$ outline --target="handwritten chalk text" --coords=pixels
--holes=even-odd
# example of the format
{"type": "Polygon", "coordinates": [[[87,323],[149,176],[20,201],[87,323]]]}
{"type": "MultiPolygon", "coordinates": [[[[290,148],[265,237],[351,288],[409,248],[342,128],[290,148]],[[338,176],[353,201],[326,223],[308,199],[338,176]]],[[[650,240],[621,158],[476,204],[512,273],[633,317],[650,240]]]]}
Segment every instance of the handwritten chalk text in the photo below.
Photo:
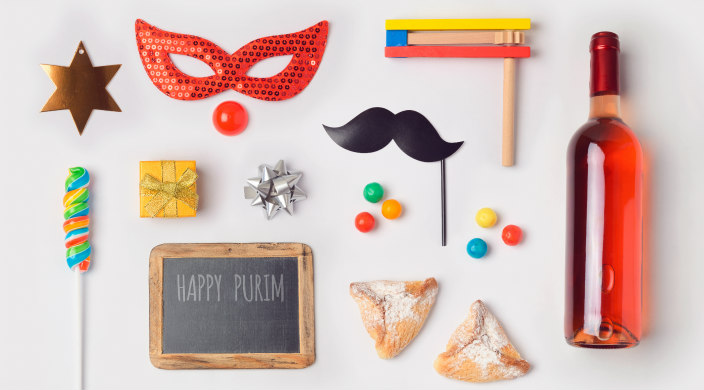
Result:
{"type": "Polygon", "coordinates": [[[221,298],[221,291],[220,291],[222,275],[216,274],[193,274],[188,277],[183,274],[177,274],[177,284],[178,302],[185,302],[192,301],[196,302],[207,301],[207,302],[214,301],[220,302],[221,298]]]}
{"type": "Polygon", "coordinates": [[[273,302],[275,301],[284,302],[284,275],[279,273],[277,281],[277,275],[271,274],[234,274],[235,301],[242,299],[247,302],[273,302]]]}

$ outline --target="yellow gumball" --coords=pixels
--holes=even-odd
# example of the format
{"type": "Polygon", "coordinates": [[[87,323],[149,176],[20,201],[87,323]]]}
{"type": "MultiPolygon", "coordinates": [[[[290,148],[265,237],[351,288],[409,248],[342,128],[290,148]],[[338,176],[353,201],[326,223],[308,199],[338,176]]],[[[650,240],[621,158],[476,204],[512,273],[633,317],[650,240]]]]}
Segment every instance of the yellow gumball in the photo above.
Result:
{"type": "Polygon", "coordinates": [[[402,208],[401,204],[397,201],[393,199],[390,199],[383,202],[382,207],[382,214],[385,218],[390,219],[395,219],[400,216],[402,212],[402,208]]]}
{"type": "Polygon", "coordinates": [[[475,217],[477,224],[481,227],[485,228],[489,228],[495,225],[497,221],[497,216],[495,212],[490,208],[481,208],[477,213],[475,217]]]}

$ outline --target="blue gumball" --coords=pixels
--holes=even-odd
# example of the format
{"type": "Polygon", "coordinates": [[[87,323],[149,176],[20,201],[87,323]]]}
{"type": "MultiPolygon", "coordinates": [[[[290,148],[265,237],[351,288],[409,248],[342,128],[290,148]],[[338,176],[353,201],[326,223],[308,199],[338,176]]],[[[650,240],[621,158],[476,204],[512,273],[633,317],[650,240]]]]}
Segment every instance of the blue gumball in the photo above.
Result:
{"type": "Polygon", "coordinates": [[[466,249],[468,254],[473,258],[478,259],[484,257],[487,252],[488,247],[485,241],[479,238],[474,238],[468,242],[466,249]]]}

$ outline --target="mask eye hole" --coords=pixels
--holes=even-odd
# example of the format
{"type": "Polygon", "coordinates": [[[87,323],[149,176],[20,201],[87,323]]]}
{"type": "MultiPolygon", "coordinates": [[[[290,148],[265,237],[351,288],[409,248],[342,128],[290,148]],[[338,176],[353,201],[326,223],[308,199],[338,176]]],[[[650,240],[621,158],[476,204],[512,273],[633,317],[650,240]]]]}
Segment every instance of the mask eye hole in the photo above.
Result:
{"type": "Polygon", "coordinates": [[[281,55],[283,56],[270,57],[260,61],[247,71],[247,76],[257,78],[269,78],[283,71],[291,60],[294,55],[281,55]]]}
{"type": "Polygon", "coordinates": [[[215,73],[206,63],[198,59],[185,55],[169,53],[169,57],[179,71],[193,77],[208,77],[214,75],[215,73]]]}

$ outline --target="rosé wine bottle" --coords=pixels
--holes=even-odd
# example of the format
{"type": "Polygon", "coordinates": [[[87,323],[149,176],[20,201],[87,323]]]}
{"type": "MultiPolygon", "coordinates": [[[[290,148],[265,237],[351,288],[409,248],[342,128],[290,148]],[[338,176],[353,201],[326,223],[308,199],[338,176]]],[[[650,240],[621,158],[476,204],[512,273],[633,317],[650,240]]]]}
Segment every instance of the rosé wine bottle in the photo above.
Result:
{"type": "Polygon", "coordinates": [[[589,120],[574,135],[569,145],[567,157],[567,216],[565,338],[573,346],[593,348],[625,348],[638,345],[641,335],[642,283],[642,238],[643,158],[640,143],[632,131],[620,118],[619,83],[619,40],[616,34],[609,32],[600,32],[593,35],[590,46],[591,57],[590,104],[589,120]]]}

